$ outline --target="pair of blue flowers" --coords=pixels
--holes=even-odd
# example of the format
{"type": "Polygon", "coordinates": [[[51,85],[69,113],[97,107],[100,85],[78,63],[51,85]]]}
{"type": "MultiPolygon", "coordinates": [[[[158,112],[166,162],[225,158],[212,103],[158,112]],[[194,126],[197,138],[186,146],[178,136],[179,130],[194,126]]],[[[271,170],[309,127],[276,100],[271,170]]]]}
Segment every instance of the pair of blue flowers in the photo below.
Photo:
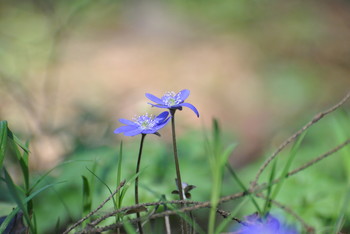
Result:
{"type": "MultiPolygon", "coordinates": [[[[120,122],[125,125],[115,129],[114,133],[117,134],[122,133],[126,136],[134,136],[140,134],[155,134],[168,123],[171,117],[169,117],[169,112],[165,111],[157,116],[153,116],[147,114],[139,116],[133,119],[133,121],[125,119],[119,119],[120,122]]],[[[188,97],[191,91],[185,89],[177,93],[173,92],[168,92],[160,98],[148,93],[144,96],[156,104],[149,103],[152,107],[165,108],[170,110],[172,114],[177,110],[182,110],[183,107],[189,107],[199,118],[199,112],[192,104],[184,102],[188,97]]]]}

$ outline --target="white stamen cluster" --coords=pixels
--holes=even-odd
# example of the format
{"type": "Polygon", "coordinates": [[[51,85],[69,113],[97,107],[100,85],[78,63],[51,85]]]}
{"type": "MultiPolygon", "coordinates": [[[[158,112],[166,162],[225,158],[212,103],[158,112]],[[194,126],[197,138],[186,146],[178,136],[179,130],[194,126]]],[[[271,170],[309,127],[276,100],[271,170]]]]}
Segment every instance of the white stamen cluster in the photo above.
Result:
{"type": "Polygon", "coordinates": [[[165,105],[169,106],[173,106],[178,104],[182,102],[181,98],[180,100],[180,95],[178,95],[174,92],[168,92],[162,97],[162,101],[163,101],[165,105]]]}
{"type": "Polygon", "coordinates": [[[153,128],[156,124],[156,120],[155,122],[154,119],[155,117],[152,115],[148,115],[148,113],[144,114],[146,115],[137,116],[133,118],[134,122],[138,124],[141,128],[142,129],[144,130],[153,128]]]}

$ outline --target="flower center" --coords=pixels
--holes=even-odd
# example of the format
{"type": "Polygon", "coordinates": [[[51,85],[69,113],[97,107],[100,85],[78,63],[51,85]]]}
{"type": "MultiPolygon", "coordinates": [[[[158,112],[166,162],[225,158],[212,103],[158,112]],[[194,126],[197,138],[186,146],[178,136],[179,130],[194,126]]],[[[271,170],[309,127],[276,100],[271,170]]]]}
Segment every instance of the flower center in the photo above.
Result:
{"type": "Polygon", "coordinates": [[[140,127],[140,128],[144,130],[153,128],[156,124],[156,122],[154,120],[154,116],[150,115],[150,117],[147,113],[144,115],[142,115],[134,118],[134,122],[138,124],[140,127]]]}
{"type": "Polygon", "coordinates": [[[173,106],[178,104],[181,103],[182,100],[179,97],[175,92],[168,92],[162,97],[162,101],[168,106],[173,106]]]}

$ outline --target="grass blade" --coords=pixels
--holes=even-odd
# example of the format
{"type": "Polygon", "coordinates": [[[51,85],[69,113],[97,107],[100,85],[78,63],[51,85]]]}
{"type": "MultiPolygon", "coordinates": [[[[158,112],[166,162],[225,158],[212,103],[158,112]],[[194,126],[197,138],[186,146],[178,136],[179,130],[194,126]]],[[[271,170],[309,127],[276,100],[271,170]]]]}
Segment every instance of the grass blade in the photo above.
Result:
{"type": "Polygon", "coordinates": [[[261,217],[265,217],[269,211],[271,206],[271,198],[270,198],[272,190],[272,185],[275,177],[277,161],[277,158],[276,158],[273,163],[271,171],[269,178],[269,181],[268,185],[266,198],[264,208],[262,213],[260,213],[261,217]]]}
{"type": "MultiPolygon", "coordinates": [[[[31,194],[31,195],[25,198],[23,202],[23,206],[25,205],[30,201],[36,196],[47,189],[53,186],[64,182],[58,182],[56,183],[55,183],[44,186],[31,194]]],[[[3,233],[9,223],[12,219],[17,213],[20,209],[18,206],[16,208],[12,210],[12,212],[8,215],[4,221],[0,226],[0,233],[3,233]]]]}
{"type": "MultiPolygon", "coordinates": [[[[87,170],[95,176],[95,178],[96,178],[107,188],[111,195],[112,193],[113,195],[113,192],[109,186],[98,176],[92,171],[88,168],[86,167],[87,170]]],[[[117,205],[114,198],[112,198],[112,200],[115,208],[117,205]]]]}
{"type": "MultiPolygon", "coordinates": [[[[230,173],[234,179],[244,192],[248,191],[248,190],[245,186],[243,182],[242,182],[234,171],[230,164],[228,163],[227,162],[227,167],[230,173]]],[[[248,196],[251,201],[255,207],[257,211],[261,214],[261,210],[258,204],[254,198],[254,196],[250,193],[248,193],[248,196]]]]}
{"type": "Polygon", "coordinates": [[[54,170],[58,168],[67,164],[78,162],[88,162],[93,160],[70,160],[65,162],[64,162],[52,168],[45,173],[41,176],[39,178],[30,189],[30,192],[34,190],[40,183],[43,180],[54,170]]]}
{"type": "Polygon", "coordinates": [[[7,129],[8,129],[7,125],[7,121],[0,121],[0,171],[2,167],[5,155],[7,143],[7,129]]]}
{"type": "Polygon", "coordinates": [[[297,152],[299,149],[302,142],[304,138],[307,133],[307,130],[301,134],[293,146],[289,155],[288,160],[282,172],[280,177],[281,179],[279,183],[276,186],[271,197],[272,200],[276,200],[275,199],[283,184],[284,180],[285,180],[288,173],[288,171],[295,157],[297,152]]]}
{"type": "Polygon", "coordinates": [[[83,186],[83,195],[82,199],[83,203],[83,216],[84,216],[90,212],[92,204],[92,200],[90,186],[88,179],[84,176],[82,176],[83,186]]]}
{"type": "Polygon", "coordinates": [[[30,217],[26,208],[23,203],[17,188],[8,172],[7,172],[6,168],[3,168],[4,172],[4,179],[8,188],[8,190],[11,196],[12,197],[19,208],[19,209],[23,211],[23,214],[29,227],[31,231],[31,233],[36,233],[31,222],[30,217]]]}
{"type": "Polygon", "coordinates": [[[14,133],[13,135],[13,133],[8,127],[7,129],[7,134],[8,138],[9,138],[24,151],[28,153],[28,155],[30,151],[29,150],[26,145],[22,143],[19,139],[19,137],[18,139],[14,133]]]}

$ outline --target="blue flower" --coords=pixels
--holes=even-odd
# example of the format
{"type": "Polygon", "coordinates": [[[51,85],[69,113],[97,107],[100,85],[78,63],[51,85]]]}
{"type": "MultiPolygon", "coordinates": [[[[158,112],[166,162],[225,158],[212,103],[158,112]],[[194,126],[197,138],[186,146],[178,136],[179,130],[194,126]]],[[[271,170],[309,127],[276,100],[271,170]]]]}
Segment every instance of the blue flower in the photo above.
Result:
{"type": "Polygon", "coordinates": [[[175,92],[168,92],[160,98],[157,97],[151,94],[147,93],[145,95],[148,99],[156,103],[157,104],[148,103],[151,105],[155,107],[164,108],[166,108],[170,110],[182,110],[183,107],[187,107],[190,108],[199,118],[199,113],[198,111],[192,104],[184,102],[190,94],[190,90],[185,89],[176,94],[175,92]]]}
{"type": "Polygon", "coordinates": [[[158,134],[157,131],[164,127],[168,122],[171,119],[168,117],[169,113],[170,112],[167,111],[163,112],[157,116],[147,115],[149,114],[142,115],[137,117],[133,119],[133,121],[125,119],[119,119],[120,122],[126,125],[115,129],[114,133],[117,134],[122,133],[126,136],[134,136],[140,134],[158,134]]]}
{"type": "Polygon", "coordinates": [[[256,213],[246,217],[244,222],[240,225],[238,230],[235,230],[237,231],[232,233],[237,234],[298,234],[298,233],[293,227],[281,224],[279,220],[273,216],[269,214],[264,218],[258,217],[260,216],[256,213]]]}

